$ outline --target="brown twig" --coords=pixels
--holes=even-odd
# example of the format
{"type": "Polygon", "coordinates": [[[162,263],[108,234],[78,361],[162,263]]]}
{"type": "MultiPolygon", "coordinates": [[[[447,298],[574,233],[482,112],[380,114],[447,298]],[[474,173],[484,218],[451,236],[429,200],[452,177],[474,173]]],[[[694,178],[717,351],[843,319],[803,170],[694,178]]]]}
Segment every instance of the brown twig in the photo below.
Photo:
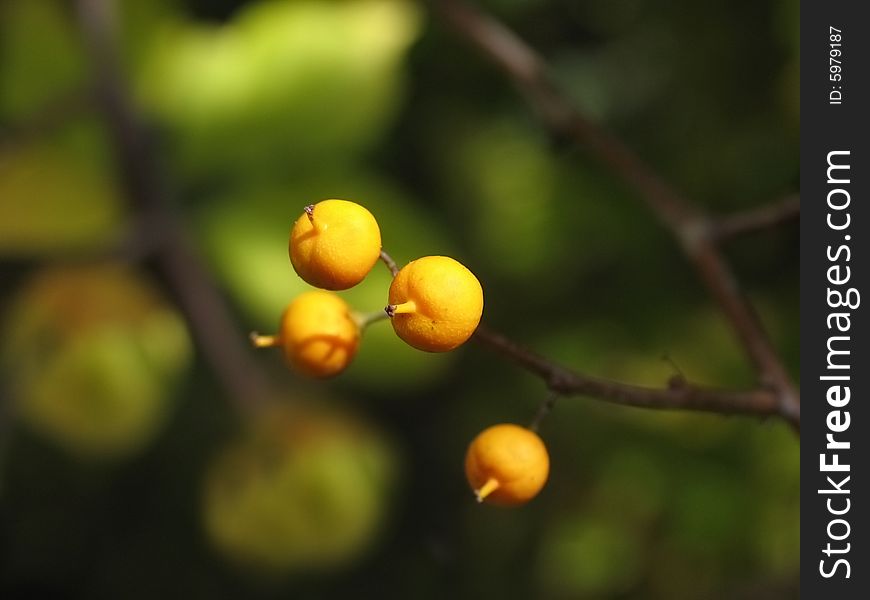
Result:
{"type": "Polygon", "coordinates": [[[726,317],[764,385],[775,391],[779,414],[797,428],[800,420],[799,394],[753,309],[742,293],[730,268],[718,249],[712,221],[700,210],[685,199],[621,141],[582,115],[550,80],[546,63],[531,48],[509,29],[488,15],[457,0],[439,0],[435,6],[444,17],[462,36],[496,64],[516,85],[552,133],[571,140],[583,147],[638,193],[657,217],[674,235],[710,293],[726,317]]]}
{"type": "Polygon", "coordinates": [[[710,233],[714,240],[721,243],[726,240],[746,234],[771,228],[786,222],[799,219],[800,213],[800,200],[798,195],[790,195],[779,201],[730,215],[719,217],[712,223],[713,227],[710,233]]]}
{"type": "Polygon", "coordinates": [[[557,401],[561,394],[558,392],[551,390],[547,397],[540,405],[536,413],[528,427],[531,430],[537,432],[541,423],[554,409],[557,401]]]}
{"type": "Polygon", "coordinates": [[[78,0],[77,7],[81,25],[91,61],[96,85],[97,100],[117,157],[120,175],[132,212],[147,224],[154,244],[153,258],[157,269],[177,298],[178,303],[185,314],[199,349],[240,410],[257,409],[269,395],[268,382],[256,363],[250,359],[245,335],[236,329],[228,308],[170,208],[168,190],[149,138],[134,108],[119,64],[115,16],[113,12],[114,3],[108,0],[78,0]]]}
{"type": "Polygon", "coordinates": [[[558,364],[481,325],[474,335],[475,340],[514,362],[542,379],[549,389],[561,395],[584,395],[627,406],[655,409],[677,409],[726,414],[740,414],[766,417],[780,415],[777,396],[769,390],[727,391],[697,386],[680,381],[667,388],[649,388],[585,375],[558,364]]]}

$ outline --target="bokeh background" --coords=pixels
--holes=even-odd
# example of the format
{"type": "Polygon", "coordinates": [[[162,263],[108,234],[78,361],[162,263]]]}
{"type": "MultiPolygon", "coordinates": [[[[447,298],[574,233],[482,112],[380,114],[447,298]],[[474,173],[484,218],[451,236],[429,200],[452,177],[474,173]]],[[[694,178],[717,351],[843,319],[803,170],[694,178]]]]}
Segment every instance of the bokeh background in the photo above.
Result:
{"type": "MultiPolygon", "coordinates": [[[[372,325],[350,370],[330,382],[306,382],[286,370],[278,353],[245,351],[272,383],[271,407],[261,411],[224,387],[195,343],[174,291],[147,256],[126,250],[135,218],[118,175],[117,156],[93,97],[91,71],[74,3],[58,0],[1,0],[0,13],[0,596],[111,598],[797,598],[799,539],[799,441],[784,424],[750,419],[620,408],[587,398],[562,399],[541,428],[552,459],[551,480],[539,498],[517,510],[476,505],[461,472],[465,448],[477,431],[499,422],[528,423],[547,394],[539,381],[473,343],[445,356],[417,352],[398,342],[387,323],[372,325]]],[[[117,2],[121,64],[171,190],[171,208],[229,307],[243,347],[249,330],[272,331],[286,303],[305,288],[286,260],[286,233],[304,205],[330,196],[357,200],[378,217],[385,246],[400,264],[427,254],[449,254],[467,263],[485,285],[485,322],[554,359],[591,374],[659,387],[677,372],[694,381],[734,389],[753,385],[753,375],[730,332],[670,237],[629,190],[581,150],[550,138],[506,79],[422,4],[401,0],[124,0],[117,2]]],[[[548,59],[558,82],[585,113],[623,138],[687,195],[718,215],[752,207],[798,190],[798,2],[488,0],[481,5],[508,23],[548,59]]],[[[726,250],[789,367],[798,366],[798,229],[789,225],[733,241],[726,250]]],[[[361,285],[343,294],[358,310],[383,307],[390,274],[379,265],[361,285]]]]}

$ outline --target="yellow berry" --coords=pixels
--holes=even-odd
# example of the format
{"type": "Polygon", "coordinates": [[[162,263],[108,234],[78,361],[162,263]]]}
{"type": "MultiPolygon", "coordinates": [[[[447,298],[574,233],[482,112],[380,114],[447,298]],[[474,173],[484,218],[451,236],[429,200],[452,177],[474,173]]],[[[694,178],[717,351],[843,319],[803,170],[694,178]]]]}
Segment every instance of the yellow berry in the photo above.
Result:
{"type": "Polygon", "coordinates": [[[371,213],[361,205],[345,200],[329,199],[307,207],[294,224],[290,234],[289,249],[290,260],[297,274],[308,283],[316,287],[329,290],[342,290],[351,288],[363,280],[379,258],[381,247],[381,237],[377,222],[371,213]]]}
{"type": "Polygon", "coordinates": [[[470,443],[465,460],[465,470],[467,479],[479,502],[486,502],[499,505],[517,505],[526,503],[538,494],[546,482],[549,474],[549,457],[544,443],[536,433],[526,428],[511,424],[500,424],[485,429],[470,443]]]}
{"type": "Polygon", "coordinates": [[[289,304],[282,315],[279,334],[271,336],[252,335],[252,341],[256,347],[280,346],[289,365],[301,373],[312,377],[323,378],[334,376],[343,371],[351,362],[358,348],[360,335],[358,326],[352,317],[350,309],[346,302],[334,293],[320,290],[313,290],[301,294],[289,304]]]}
{"type": "Polygon", "coordinates": [[[480,283],[471,271],[452,258],[441,256],[427,256],[411,262],[399,271],[390,287],[388,312],[397,335],[411,346],[428,352],[440,352],[452,350],[463,343],[472,335],[479,324],[483,308],[483,293],[480,283]]]}

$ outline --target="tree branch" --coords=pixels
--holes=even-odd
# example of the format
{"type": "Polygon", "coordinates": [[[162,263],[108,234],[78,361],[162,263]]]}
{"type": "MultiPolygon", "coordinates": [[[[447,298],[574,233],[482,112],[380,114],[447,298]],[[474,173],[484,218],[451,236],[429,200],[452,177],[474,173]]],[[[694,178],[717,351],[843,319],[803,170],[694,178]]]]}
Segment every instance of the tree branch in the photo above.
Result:
{"type": "Polygon", "coordinates": [[[436,8],[449,24],[471,44],[496,64],[514,83],[553,134],[572,140],[583,147],[638,193],[658,219],[672,232],[701,279],[727,319],[764,385],[775,391],[781,416],[797,427],[800,417],[799,394],[753,309],[742,293],[730,268],[717,248],[713,222],[700,210],[685,199],[621,141],[582,115],[549,79],[547,66],[537,53],[511,31],[493,18],[457,0],[437,0],[436,8]]]}
{"type": "Polygon", "coordinates": [[[732,238],[746,234],[774,227],[792,220],[800,219],[800,197],[795,194],[786,197],[778,201],[742,212],[720,217],[715,220],[711,234],[714,240],[720,243],[732,238]]]}
{"type": "Polygon", "coordinates": [[[120,177],[133,213],[146,224],[154,242],[153,257],[157,269],[177,298],[178,305],[184,312],[200,351],[239,409],[248,410],[257,409],[270,393],[267,379],[249,355],[245,335],[237,330],[228,308],[170,208],[168,190],[149,138],[134,108],[119,64],[114,3],[109,0],[78,0],[77,5],[80,22],[91,61],[96,85],[97,100],[117,157],[120,177]]]}
{"type": "Polygon", "coordinates": [[[669,388],[649,388],[585,375],[555,363],[544,357],[481,325],[473,336],[475,340],[541,378],[550,390],[561,395],[585,395],[621,405],[653,409],[677,409],[726,414],[741,414],[765,417],[781,415],[777,397],[773,392],[763,389],[744,391],[727,391],[693,385],[678,379],[673,380],[669,388]]]}

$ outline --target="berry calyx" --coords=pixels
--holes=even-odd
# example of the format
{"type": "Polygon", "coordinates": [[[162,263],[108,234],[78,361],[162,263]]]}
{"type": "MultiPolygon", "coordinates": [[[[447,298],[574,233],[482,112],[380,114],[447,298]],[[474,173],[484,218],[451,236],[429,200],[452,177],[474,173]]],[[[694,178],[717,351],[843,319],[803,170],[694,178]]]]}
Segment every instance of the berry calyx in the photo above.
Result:
{"type": "Polygon", "coordinates": [[[381,239],[379,227],[373,215],[361,205],[346,200],[330,199],[306,207],[291,229],[289,244],[289,253],[292,266],[300,277],[313,286],[328,290],[342,290],[351,288],[363,280],[378,260],[381,248],[381,239]]]}
{"type": "Polygon", "coordinates": [[[398,336],[411,346],[428,352],[440,352],[452,350],[467,341],[479,324],[483,308],[483,292],[480,283],[471,271],[454,259],[443,256],[428,256],[413,261],[400,270],[392,282],[389,292],[389,304],[385,309],[398,336]]]}
{"type": "Polygon", "coordinates": [[[250,338],[255,347],[282,347],[287,364],[301,373],[312,377],[323,378],[334,376],[340,373],[352,362],[359,346],[360,330],[347,303],[336,294],[321,290],[313,290],[301,294],[288,305],[281,318],[279,334],[266,336],[253,333],[250,338]]]}
{"type": "Polygon", "coordinates": [[[485,429],[470,444],[465,457],[465,471],[467,479],[479,502],[484,502],[506,506],[524,504],[536,496],[546,483],[549,472],[549,457],[545,445],[539,436],[529,429],[514,424],[499,424],[485,429]]]}

